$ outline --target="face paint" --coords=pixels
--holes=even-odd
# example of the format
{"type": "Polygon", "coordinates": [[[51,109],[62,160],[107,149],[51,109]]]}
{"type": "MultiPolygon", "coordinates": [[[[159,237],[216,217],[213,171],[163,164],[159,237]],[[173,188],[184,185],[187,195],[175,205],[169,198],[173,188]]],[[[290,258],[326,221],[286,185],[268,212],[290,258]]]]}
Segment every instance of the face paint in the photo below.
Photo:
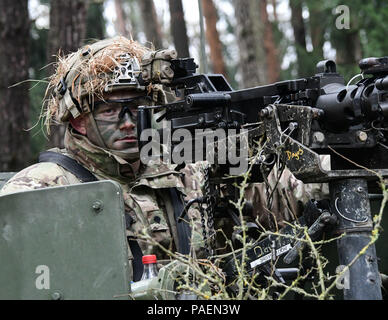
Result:
{"type": "MultiPolygon", "coordinates": [[[[137,125],[137,107],[140,105],[149,105],[150,101],[144,97],[135,97],[137,98],[108,100],[102,101],[95,103],[93,114],[98,129],[107,149],[121,151],[127,153],[133,153],[138,152],[138,145],[136,125],[137,125]]],[[[93,142],[98,141],[96,136],[98,133],[93,130],[91,130],[87,137],[93,142]]]]}

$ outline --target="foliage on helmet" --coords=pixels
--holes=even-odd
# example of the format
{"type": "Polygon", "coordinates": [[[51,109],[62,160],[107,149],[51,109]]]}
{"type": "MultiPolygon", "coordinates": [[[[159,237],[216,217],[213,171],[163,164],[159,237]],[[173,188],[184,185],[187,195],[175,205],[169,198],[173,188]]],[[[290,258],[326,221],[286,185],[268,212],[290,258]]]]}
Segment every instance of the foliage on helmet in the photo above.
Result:
{"type": "Polygon", "coordinates": [[[105,92],[126,88],[131,88],[135,90],[146,90],[137,83],[137,75],[141,73],[140,67],[141,59],[149,50],[136,41],[119,36],[114,38],[98,41],[80,48],[78,51],[65,56],[58,55],[58,60],[56,64],[56,71],[49,79],[49,83],[46,92],[46,98],[43,112],[45,119],[47,130],[52,122],[67,122],[72,115],[75,118],[84,113],[90,111],[89,107],[92,103],[94,99],[102,99],[105,92]]]}

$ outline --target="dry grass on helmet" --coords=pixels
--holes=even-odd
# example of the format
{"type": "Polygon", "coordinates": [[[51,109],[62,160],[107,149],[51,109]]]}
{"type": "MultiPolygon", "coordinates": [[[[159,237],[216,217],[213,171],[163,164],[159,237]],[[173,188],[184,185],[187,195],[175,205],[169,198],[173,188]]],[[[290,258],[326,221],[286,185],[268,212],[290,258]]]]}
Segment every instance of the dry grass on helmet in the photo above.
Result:
{"type": "Polygon", "coordinates": [[[59,53],[57,57],[57,62],[55,65],[56,71],[49,79],[49,83],[45,95],[45,102],[43,105],[42,114],[45,118],[45,123],[48,134],[51,122],[61,123],[60,114],[64,111],[59,109],[59,105],[60,97],[55,93],[55,89],[62,79],[72,70],[76,70],[76,74],[70,82],[67,78],[67,84],[73,95],[80,105],[82,100],[87,93],[91,99],[98,98],[102,98],[106,84],[109,80],[115,67],[120,64],[120,56],[126,53],[136,57],[141,62],[142,57],[149,49],[145,47],[136,41],[119,36],[112,39],[102,40],[85,46],[81,48],[76,52],[63,56],[59,53]],[[101,49],[87,59],[81,59],[82,53],[90,47],[91,51],[94,52],[95,47],[103,43],[106,42],[106,46],[101,49]]]}

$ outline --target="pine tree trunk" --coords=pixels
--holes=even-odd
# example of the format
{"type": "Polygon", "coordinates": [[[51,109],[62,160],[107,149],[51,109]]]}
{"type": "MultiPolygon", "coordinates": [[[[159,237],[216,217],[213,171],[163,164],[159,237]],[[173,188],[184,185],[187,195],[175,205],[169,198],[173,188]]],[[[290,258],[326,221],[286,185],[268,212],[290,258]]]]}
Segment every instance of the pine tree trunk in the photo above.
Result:
{"type": "Polygon", "coordinates": [[[309,21],[311,37],[313,48],[314,59],[319,60],[323,60],[323,51],[325,27],[326,27],[325,22],[327,12],[322,11],[322,6],[314,0],[307,0],[307,4],[309,11],[309,21]]]}
{"type": "Polygon", "coordinates": [[[123,5],[123,0],[116,0],[114,1],[115,5],[116,17],[115,26],[118,34],[119,34],[126,37],[130,37],[130,32],[128,28],[127,20],[125,11],[123,5]]]}
{"type": "Polygon", "coordinates": [[[263,31],[262,24],[260,20],[260,12],[259,5],[256,0],[235,0],[233,1],[237,23],[236,28],[236,36],[238,43],[240,58],[240,65],[242,76],[242,82],[244,87],[251,87],[266,83],[267,78],[266,75],[266,67],[265,62],[262,58],[264,55],[264,50],[262,46],[262,39],[263,31]]]}
{"type": "Polygon", "coordinates": [[[138,40],[139,38],[139,29],[143,29],[141,27],[141,15],[139,15],[140,9],[139,5],[139,1],[135,0],[130,0],[129,2],[128,0],[129,12],[128,16],[129,18],[131,31],[131,35],[134,40],[138,40]]]}
{"type": "Polygon", "coordinates": [[[272,0],[271,2],[273,9],[274,21],[277,22],[278,22],[277,7],[277,2],[276,0],[272,0]]]}
{"type": "Polygon", "coordinates": [[[190,56],[189,49],[189,42],[187,34],[186,23],[184,17],[184,13],[182,4],[182,0],[169,0],[169,5],[171,20],[170,18],[171,24],[171,32],[173,37],[174,45],[179,57],[184,58],[190,56]]]}
{"type": "MultiPolygon", "coordinates": [[[[48,63],[55,62],[59,51],[61,55],[64,55],[76,51],[83,45],[85,39],[86,29],[86,20],[89,0],[51,0],[50,17],[50,29],[48,37],[48,63]]],[[[48,143],[48,147],[63,147],[63,140],[65,129],[66,128],[62,125],[51,126],[51,132],[50,139],[48,143]]],[[[48,71],[51,76],[54,70],[52,66],[48,71]]]]}
{"type": "Polygon", "coordinates": [[[359,60],[362,58],[362,51],[359,33],[360,31],[356,30],[348,33],[343,33],[344,36],[342,40],[342,45],[337,47],[336,60],[338,64],[347,65],[358,65],[359,60]]]}
{"type": "Polygon", "coordinates": [[[206,38],[210,48],[210,60],[211,58],[213,72],[217,74],[222,74],[226,77],[226,69],[223,57],[222,50],[222,45],[216,25],[218,19],[217,10],[212,0],[202,0],[203,13],[206,21],[206,38]]]}
{"type": "Polygon", "coordinates": [[[268,84],[267,66],[265,56],[265,51],[263,46],[263,42],[265,29],[265,25],[261,19],[261,15],[260,2],[257,0],[250,0],[249,9],[250,7],[250,17],[253,22],[255,45],[256,54],[256,58],[258,62],[259,67],[257,71],[259,73],[260,83],[256,83],[255,86],[262,84],[268,84]]]}
{"type": "Polygon", "coordinates": [[[346,81],[350,80],[354,75],[360,72],[358,65],[359,61],[363,56],[360,35],[361,23],[358,19],[359,13],[354,10],[350,10],[350,19],[351,25],[350,29],[339,29],[335,27],[335,20],[337,16],[332,17],[333,21],[330,25],[334,26],[330,29],[330,41],[333,47],[336,51],[336,57],[337,69],[344,77],[346,81]]]}
{"type": "Polygon", "coordinates": [[[147,40],[149,41],[154,45],[155,49],[159,49],[163,48],[162,35],[161,29],[153,0],[139,0],[139,4],[141,9],[143,25],[146,35],[147,40]]]}
{"type": "Polygon", "coordinates": [[[103,15],[104,9],[104,2],[91,2],[87,14],[86,39],[105,39],[106,30],[105,26],[106,22],[103,15]]]}
{"type": "Polygon", "coordinates": [[[302,12],[302,0],[290,0],[291,13],[292,13],[291,19],[291,23],[293,28],[295,41],[296,52],[297,56],[298,74],[300,77],[307,76],[306,71],[304,67],[305,60],[307,55],[306,44],[306,34],[302,12]]]}
{"type": "Polygon", "coordinates": [[[302,5],[301,0],[291,0],[290,3],[292,15],[291,20],[292,25],[294,32],[295,41],[302,49],[306,49],[306,35],[303,17],[302,12],[302,5]]]}
{"type": "Polygon", "coordinates": [[[260,4],[261,6],[260,10],[261,14],[261,20],[265,27],[264,34],[264,47],[266,56],[268,75],[268,81],[272,83],[279,80],[280,71],[280,67],[278,59],[278,53],[273,34],[272,25],[268,18],[267,5],[267,0],[260,0],[260,4]]]}
{"type": "Polygon", "coordinates": [[[352,72],[358,71],[357,65],[359,61],[362,57],[362,50],[360,38],[359,34],[359,30],[348,30],[344,31],[342,30],[338,30],[336,36],[336,38],[332,40],[333,45],[336,50],[336,63],[345,68],[343,69],[353,70],[352,72]]]}
{"type": "Polygon", "coordinates": [[[0,5],[0,116],[0,171],[18,171],[29,164],[31,155],[29,133],[27,130],[29,127],[29,84],[25,83],[9,88],[11,86],[29,78],[28,70],[29,66],[29,33],[30,25],[27,0],[1,0],[0,5]]]}

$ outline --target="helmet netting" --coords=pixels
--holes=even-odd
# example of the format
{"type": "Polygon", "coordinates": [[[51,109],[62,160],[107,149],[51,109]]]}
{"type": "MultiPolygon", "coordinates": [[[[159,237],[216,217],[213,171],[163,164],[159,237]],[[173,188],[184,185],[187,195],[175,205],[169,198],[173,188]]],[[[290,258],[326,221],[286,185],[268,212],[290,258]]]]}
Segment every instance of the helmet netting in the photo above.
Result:
{"type": "Polygon", "coordinates": [[[60,110],[60,101],[62,98],[55,89],[65,77],[67,87],[71,92],[74,99],[81,105],[84,98],[88,96],[91,103],[95,98],[102,99],[106,85],[112,78],[115,68],[120,66],[124,57],[132,56],[137,58],[141,62],[143,55],[150,50],[136,41],[121,36],[112,39],[102,40],[92,44],[84,46],[76,52],[63,56],[59,54],[55,65],[56,71],[50,78],[45,97],[45,103],[43,107],[43,112],[48,133],[51,122],[61,122],[61,117],[66,110],[60,110]]]}

